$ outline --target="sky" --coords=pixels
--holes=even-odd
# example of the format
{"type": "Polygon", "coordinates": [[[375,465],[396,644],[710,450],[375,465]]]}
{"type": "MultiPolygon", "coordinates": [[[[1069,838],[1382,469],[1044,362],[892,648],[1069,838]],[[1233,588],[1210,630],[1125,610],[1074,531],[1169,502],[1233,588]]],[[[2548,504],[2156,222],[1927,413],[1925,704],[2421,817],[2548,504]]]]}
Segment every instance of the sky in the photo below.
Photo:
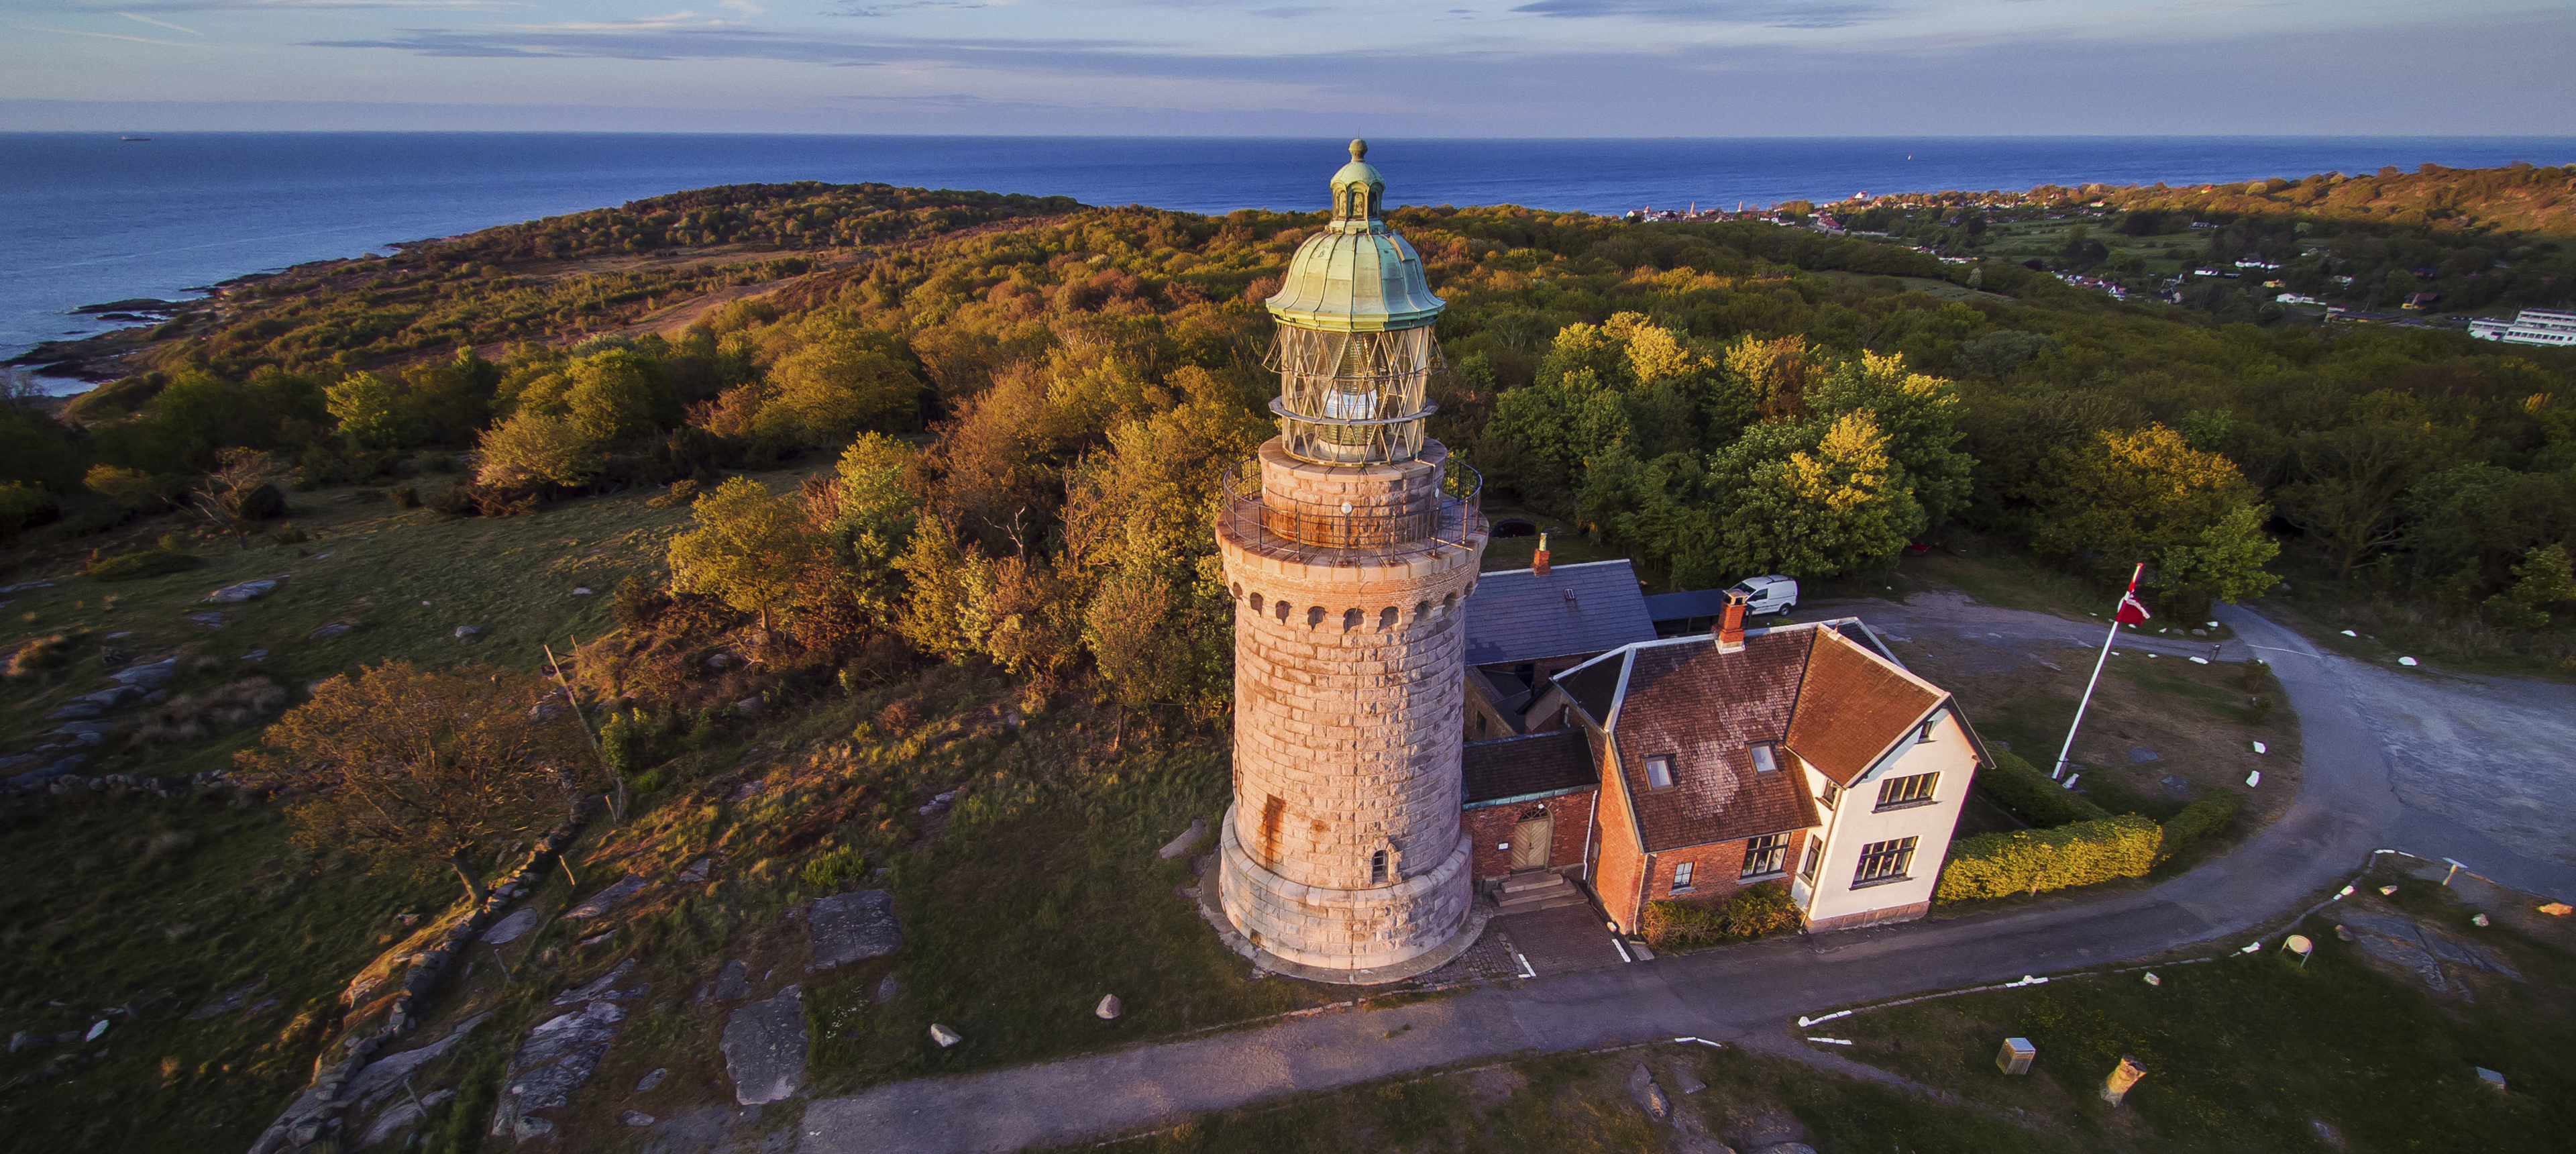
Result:
{"type": "Polygon", "coordinates": [[[2514,0],[2173,0],[1406,0],[762,0],[677,0],[0,0],[0,130],[379,129],[1301,136],[1338,134],[1533,137],[2248,134],[2556,135],[2576,121],[2576,87],[2563,79],[2576,54],[2576,5],[2514,0]]]}

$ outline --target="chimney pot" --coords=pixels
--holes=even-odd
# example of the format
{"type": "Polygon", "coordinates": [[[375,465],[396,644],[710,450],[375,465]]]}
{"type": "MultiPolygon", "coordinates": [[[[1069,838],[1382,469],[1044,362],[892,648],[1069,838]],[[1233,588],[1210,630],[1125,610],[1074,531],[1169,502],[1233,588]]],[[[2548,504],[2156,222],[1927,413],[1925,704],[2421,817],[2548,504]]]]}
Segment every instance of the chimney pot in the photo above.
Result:
{"type": "Polygon", "coordinates": [[[1744,647],[1744,621],[1746,601],[1744,594],[1730,591],[1715,633],[1717,652],[1730,653],[1741,651],[1744,647]]]}
{"type": "Polygon", "coordinates": [[[1547,535],[1542,533],[1533,556],[1532,570],[1536,576],[1547,576],[1550,571],[1550,556],[1547,546],[1547,535]]]}

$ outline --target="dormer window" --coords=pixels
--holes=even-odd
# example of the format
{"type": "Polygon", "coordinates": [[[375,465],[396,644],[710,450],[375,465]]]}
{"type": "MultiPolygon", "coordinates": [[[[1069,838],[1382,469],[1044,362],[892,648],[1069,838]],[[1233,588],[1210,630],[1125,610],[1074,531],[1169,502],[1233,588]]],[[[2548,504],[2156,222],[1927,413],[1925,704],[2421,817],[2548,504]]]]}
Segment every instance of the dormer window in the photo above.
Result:
{"type": "Polygon", "coordinates": [[[1674,783],[1670,757],[1663,755],[1655,755],[1647,757],[1645,765],[1646,779],[1649,789],[1669,789],[1674,783]]]}
{"type": "Polygon", "coordinates": [[[1756,772],[1762,774],[1778,772],[1778,761],[1775,747],[1768,743],[1750,745],[1749,750],[1751,760],[1756,772]]]}

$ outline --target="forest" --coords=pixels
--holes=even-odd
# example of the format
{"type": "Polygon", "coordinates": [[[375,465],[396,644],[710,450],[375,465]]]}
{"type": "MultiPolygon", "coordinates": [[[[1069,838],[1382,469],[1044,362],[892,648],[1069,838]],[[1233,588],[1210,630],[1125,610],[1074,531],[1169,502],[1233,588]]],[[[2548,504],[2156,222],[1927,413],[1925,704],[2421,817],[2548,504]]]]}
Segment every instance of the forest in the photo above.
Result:
{"type": "MultiPolygon", "coordinates": [[[[187,565],[191,551],[294,542],[278,491],[362,482],[450,516],[541,516],[550,501],[647,485],[694,517],[670,551],[668,586],[619,589],[618,614],[636,633],[757,628],[771,666],[829,672],[905,655],[988,663],[1039,687],[1090,675],[1118,702],[1161,717],[1212,719],[1227,704],[1229,615],[1206,523],[1221,473],[1269,436],[1265,295],[1321,214],[1191,214],[870,185],[713,188],[254,280],[155,337],[146,369],[54,408],[22,386],[0,414],[0,517],[20,569],[75,555],[98,577],[187,565]],[[200,528],[145,545],[151,526],[180,517],[200,528]],[[791,465],[809,476],[781,490],[757,477],[791,465]]],[[[1815,580],[1886,571],[1905,549],[1948,538],[1992,541],[2106,582],[2145,562],[2156,598],[2180,614],[2274,590],[2412,608],[2495,640],[2533,669],[2575,661],[2576,405],[2571,355],[2407,327],[2225,323],[2207,311],[2110,299],[2009,261],[1950,263],[1888,243],[1750,221],[1650,224],[1505,206],[1394,211],[1446,301],[1434,433],[1483,471],[1492,493],[1634,556],[1659,588],[1702,588],[1769,571],[1815,580]]],[[[2283,215],[2293,235],[2337,235],[2283,215]]]]}

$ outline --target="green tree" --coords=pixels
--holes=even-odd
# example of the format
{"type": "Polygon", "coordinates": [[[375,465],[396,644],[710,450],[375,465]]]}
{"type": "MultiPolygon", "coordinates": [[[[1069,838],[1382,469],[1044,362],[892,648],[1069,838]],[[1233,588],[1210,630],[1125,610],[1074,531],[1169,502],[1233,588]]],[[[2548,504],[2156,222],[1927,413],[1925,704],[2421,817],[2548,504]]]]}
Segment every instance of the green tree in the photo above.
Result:
{"type": "Polygon", "coordinates": [[[2511,628],[2536,629],[2548,625],[2553,618],[2548,608],[2576,601],[2576,569],[2571,569],[2570,552],[2562,545],[2555,543],[2530,550],[2523,562],[2512,569],[2517,581],[2508,591],[2490,598],[2485,606],[2499,623],[2511,628]]]}
{"type": "Polygon", "coordinates": [[[374,373],[361,371],[346,377],[326,389],[326,408],[353,446],[378,448],[398,446],[406,440],[401,387],[374,373]]]}
{"type": "Polygon", "coordinates": [[[2299,527],[2342,578],[2400,539],[2400,498],[2417,479],[2450,463],[2466,441],[2465,432],[2435,424],[2417,398],[2391,390],[2377,390],[2352,402],[2345,422],[2335,427],[2302,433],[2291,442],[2298,479],[2279,488],[2275,494],[2284,517],[2299,527]]]}
{"type": "Polygon", "coordinates": [[[2270,510],[2254,506],[2238,506],[2206,529],[2196,544],[2167,547],[2157,558],[2159,588],[2162,596],[2188,616],[2198,616],[2210,598],[2232,603],[2258,595],[2279,579],[2263,568],[2278,554],[2280,545],[2262,531],[2270,510]]]}
{"type": "Polygon", "coordinates": [[[574,360],[565,373],[564,403],[573,427],[595,444],[614,444],[653,434],[666,424],[677,424],[678,406],[655,360],[633,349],[611,349],[574,360]]]}
{"type": "Polygon", "coordinates": [[[733,477],[701,497],[692,505],[693,528],[674,537],[667,554],[675,590],[713,595],[737,611],[757,613],[764,637],[770,630],[773,607],[786,603],[807,568],[817,560],[818,540],[807,529],[800,505],[750,478],[733,477]]]}
{"type": "Polygon", "coordinates": [[[387,662],[349,676],[333,676],[263,733],[259,747],[236,754],[240,780],[250,788],[277,791],[299,844],[453,870],[473,903],[484,897],[476,863],[506,843],[525,843],[571,815],[574,801],[597,773],[570,711],[546,707],[554,688],[534,676],[481,669],[423,673],[404,663],[387,662]]]}
{"type": "Polygon", "coordinates": [[[1832,576],[1886,561],[1923,528],[1923,513],[1906,486],[1902,468],[1890,456],[1888,439],[1867,413],[1855,413],[1809,423],[1765,422],[1713,457],[1710,466],[1714,512],[1714,556],[1720,569],[1738,576],[1772,573],[1808,578],[1832,576]]]}
{"type": "Polygon", "coordinates": [[[1858,361],[1842,364],[1807,391],[1809,402],[1820,415],[1866,414],[1886,436],[1890,459],[1901,469],[1928,526],[1937,527],[1967,504],[1974,460],[1954,447],[1962,437],[1958,424],[1960,403],[1951,382],[1907,370],[1903,356],[1864,353],[1858,361]]]}
{"type": "Polygon", "coordinates": [[[477,478],[484,484],[508,487],[547,485],[576,488],[600,474],[605,464],[590,438],[565,417],[524,410],[486,431],[480,442],[477,478]]]}
{"type": "Polygon", "coordinates": [[[2237,511],[2257,504],[2257,491],[2227,458],[2191,449],[2175,431],[2157,423],[2132,432],[2099,431],[2087,445],[2053,451],[2043,470],[2047,499],[2033,544],[2042,551],[2076,559],[2105,577],[2126,577],[2133,562],[2160,560],[2171,548],[2205,548],[2207,534],[2237,511]]]}
{"type": "Polygon", "coordinates": [[[805,496],[807,521],[819,530],[824,547],[861,609],[880,622],[891,619],[901,601],[904,586],[895,564],[909,549],[919,512],[919,499],[905,486],[905,475],[913,460],[913,449],[889,435],[871,432],[860,435],[841,457],[832,476],[809,481],[805,496]]]}
{"type": "Polygon", "coordinates": [[[827,328],[815,339],[779,359],[769,370],[769,390],[759,416],[761,432],[778,443],[814,447],[839,444],[861,429],[898,427],[910,419],[922,387],[918,377],[871,333],[827,328]]]}

